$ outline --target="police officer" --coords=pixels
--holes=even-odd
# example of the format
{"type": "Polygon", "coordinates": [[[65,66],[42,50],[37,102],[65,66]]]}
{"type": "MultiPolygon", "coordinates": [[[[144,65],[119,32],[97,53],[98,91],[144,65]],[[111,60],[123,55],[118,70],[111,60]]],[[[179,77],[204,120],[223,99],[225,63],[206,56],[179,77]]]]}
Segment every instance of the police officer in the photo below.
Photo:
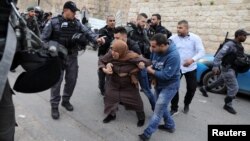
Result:
{"type": "Polygon", "coordinates": [[[32,31],[37,35],[40,36],[40,31],[39,26],[37,20],[36,14],[35,12],[35,8],[33,7],[28,7],[27,9],[28,13],[23,15],[23,16],[27,23],[28,28],[32,31]]]}
{"type": "MultiPolygon", "coordinates": [[[[213,64],[213,69],[212,69],[215,75],[221,74],[220,75],[218,79],[218,80],[210,85],[201,87],[200,90],[201,91],[203,95],[207,97],[207,91],[211,90],[216,87],[224,83],[226,83],[225,84],[227,88],[227,95],[225,99],[224,98],[225,104],[223,108],[227,111],[232,114],[236,114],[237,113],[233,107],[232,104],[234,98],[235,100],[235,97],[237,93],[239,88],[236,76],[237,76],[238,69],[242,69],[242,66],[239,67],[235,66],[240,64],[235,64],[235,60],[237,60],[237,57],[244,56],[244,49],[241,43],[246,41],[245,40],[247,39],[247,35],[250,35],[250,34],[243,30],[237,30],[235,33],[235,39],[230,41],[226,42],[216,55],[213,64]]],[[[248,67],[247,71],[249,68],[249,60],[244,61],[246,64],[248,61],[248,67]]]]}
{"type": "Polygon", "coordinates": [[[142,13],[137,16],[137,18],[136,25],[132,24],[134,23],[129,23],[133,29],[134,30],[129,31],[128,33],[128,37],[138,43],[139,46],[142,54],[145,58],[149,59],[150,57],[150,51],[149,49],[150,45],[149,40],[147,34],[147,32],[145,28],[147,19],[147,15],[144,13],[142,13]]]}
{"type": "Polygon", "coordinates": [[[42,26],[44,11],[40,8],[42,7],[37,6],[35,8],[34,6],[35,15],[37,19],[37,24],[39,28],[40,33],[41,32],[43,28],[42,26]]]}
{"type": "MultiPolygon", "coordinates": [[[[42,38],[43,41],[46,42],[52,41],[56,41],[64,46],[68,49],[68,55],[65,61],[64,70],[62,70],[62,74],[60,79],[57,84],[53,87],[51,89],[51,100],[52,112],[51,114],[53,119],[58,119],[60,115],[59,116],[58,106],[61,99],[60,93],[60,89],[63,78],[65,71],[65,85],[62,98],[62,106],[63,106],[69,111],[73,111],[73,107],[70,102],[70,99],[73,93],[76,83],[78,75],[78,62],[77,57],[78,51],[74,49],[75,45],[72,41],[72,36],[76,33],[80,32],[85,35],[87,39],[93,42],[101,43],[105,42],[103,38],[98,38],[98,35],[94,34],[91,30],[81,24],[80,21],[75,18],[76,12],[77,11],[79,11],[74,2],[70,1],[68,1],[64,4],[63,9],[63,14],[53,18],[48,22],[43,31],[42,38]]],[[[82,39],[80,40],[84,40],[86,39],[82,39]]]]}
{"type": "Polygon", "coordinates": [[[153,37],[155,34],[160,33],[164,34],[167,38],[171,37],[172,33],[163,26],[161,24],[161,15],[159,14],[153,14],[151,18],[150,28],[149,29],[148,34],[149,38],[153,37]]]}
{"type": "MultiPolygon", "coordinates": [[[[98,52],[98,56],[99,58],[105,55],[108,51],[110,47],[111,43],[114,39],[114,31],[116,22],[115,21],[115,17],[112,15],[108,15],[106,21],[107,25],[104,27],[100,29],[99,33],[100,35],[105,37],[105,44],[104,44],[99,48],[98,52]]],[[[104,89],[106,74],[101,70],[103,69],[98,69],[99,87],[101,94],[102,95],[104,95],[105,89],[104,89]]]]}

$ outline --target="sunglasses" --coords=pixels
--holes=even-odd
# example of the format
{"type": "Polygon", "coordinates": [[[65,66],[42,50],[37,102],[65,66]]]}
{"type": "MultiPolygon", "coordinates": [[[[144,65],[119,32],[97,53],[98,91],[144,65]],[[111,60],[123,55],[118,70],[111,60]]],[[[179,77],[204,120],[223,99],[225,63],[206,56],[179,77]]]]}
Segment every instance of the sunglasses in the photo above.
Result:
{"type": "Polygon", "coordinates": [[[115,20],[109,20],[109,22],[115,22],[115,20]]]}

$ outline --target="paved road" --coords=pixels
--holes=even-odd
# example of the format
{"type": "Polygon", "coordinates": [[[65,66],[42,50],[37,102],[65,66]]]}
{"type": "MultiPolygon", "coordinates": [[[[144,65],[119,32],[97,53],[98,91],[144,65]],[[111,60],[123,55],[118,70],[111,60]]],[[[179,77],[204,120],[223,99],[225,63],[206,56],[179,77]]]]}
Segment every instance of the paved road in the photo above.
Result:
{"type": "MultiPolygon", "coordinates": [[[[79,66],[80,66],[78,82],[71,101],[74,105],[75,109],[73,112],[69,112],[60,106],[60,111],[61,115],[60,119],[56,121],[50,118],[49,90],[38,94],[29,95],[18,93],[14,96],[14,100],[16,109],[16,118],[19,125],[16,129],[16,141],[138,141],[138,134],[142,133],[145,126],[139,129],[136,125],[137,120],[135,112],[125,111],[123,107],[121,106],[117,115],[117,120],[108,124],[103,124],[102,121],[105,116],[103,113],[103,97],[99,95],[99,91],[97,88],[97,57],[96,52],[89,50],[79,58],[79,66]]],[[[238,114],[233,116],[222,109],[223,105],[224,97],[223,95],[210,94],[209,98],[205,98],[197,91],[192,103],[190,111],[188,114],[183,114],[182,112],[174,117],[176,124],[176,131],[174,134],[158,131],[152,136],[151,141],[207,141],[207,124],[250,124],[250,100],[245,98],[237,98],[235,104],[238,114]]],[[[149,103],[144,95],[142,93],[147,120],[148,121],[152,114],[149,103]]],[[[183,107],[183,99],[185,84],[182,79],[180,94],[180,112],[183,107]]],[[[13,85],[15,79],[22,69],[18,68],[16,73],[12,73],[8,76],[12,85],[13,85]]]]}

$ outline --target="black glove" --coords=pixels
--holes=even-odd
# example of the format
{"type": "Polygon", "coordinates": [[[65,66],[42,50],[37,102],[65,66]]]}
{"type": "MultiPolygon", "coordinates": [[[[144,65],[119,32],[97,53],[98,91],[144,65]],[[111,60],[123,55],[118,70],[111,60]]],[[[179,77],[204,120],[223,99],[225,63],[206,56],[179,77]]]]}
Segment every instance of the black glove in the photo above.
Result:
{"type": "Polygon", "coordinates": [[[75,33],[72,37],[72,42],[78,45],[82,46],[86,46],[88,43],[88,41],[85,35],[86,34],[80,33],[75,33]]]}

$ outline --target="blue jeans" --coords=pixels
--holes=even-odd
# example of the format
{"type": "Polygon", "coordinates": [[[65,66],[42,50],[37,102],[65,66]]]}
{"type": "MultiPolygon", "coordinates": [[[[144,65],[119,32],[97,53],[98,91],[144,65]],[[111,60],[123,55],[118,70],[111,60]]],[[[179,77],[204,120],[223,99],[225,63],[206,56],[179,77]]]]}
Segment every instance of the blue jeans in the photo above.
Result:
{"type": "Polygon", "coordinates": [[[176,82],[165,88],[156,88],[155,90],[157,98],[154,113],[150,121],[148,126],[144,131],[144,135],[149,138],[153,133],[157,130],[163,116],[164,119],[165,125],[166,128],[170,128],[171,129],[175,128],[175,124],[173,119],[168,109],[168,106],[172,99],[175,95],[177,92],[179,88],[179,82],[176,82]]]}
{"type": "Polygon", "coordinates": [[[146,68],[145,68],[141,70],[140,69],[139,76],[139,82],[144,93],[148,98],[151,105],[152,110],[154,110],[155,106],[156,98],[152,92],[150,86],[149,79],[148,81],[148,76],[146,68]]]}

